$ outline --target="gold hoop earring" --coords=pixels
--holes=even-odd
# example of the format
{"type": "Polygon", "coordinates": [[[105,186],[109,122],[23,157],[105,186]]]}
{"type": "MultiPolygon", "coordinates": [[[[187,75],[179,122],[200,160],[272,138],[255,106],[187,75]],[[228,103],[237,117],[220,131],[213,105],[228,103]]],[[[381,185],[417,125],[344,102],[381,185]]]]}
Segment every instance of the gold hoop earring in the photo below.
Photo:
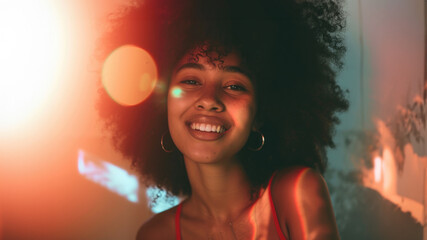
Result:
{"type": "Polygon", "coordinates": [[[247,148],[252,151],[260,151],[263,147],[265,143],[265,138],[263,134],[263,133],[258,130],[256,130],[252,132],[258,133],[261,139],[260,143],[261,141],[261,143],[258,147],[254,148],[248,147],[247,148]]]}
{"type": "Polygon", "coordinates": [[[167,153],[170,153],[174,151],[173,149],[171,150],[167,149],[164,145],[164,138],[167,133],[168,132],[164,133],[161,137],[161,143],[160,141],[162,149],[162,150],[167,153]]]}

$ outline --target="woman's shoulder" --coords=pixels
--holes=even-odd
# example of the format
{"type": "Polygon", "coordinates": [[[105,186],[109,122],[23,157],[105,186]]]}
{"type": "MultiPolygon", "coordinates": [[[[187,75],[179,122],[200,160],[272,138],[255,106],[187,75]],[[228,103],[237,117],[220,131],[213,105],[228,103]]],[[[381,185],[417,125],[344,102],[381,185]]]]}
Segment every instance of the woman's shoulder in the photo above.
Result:
{"type": "Polygon", "coordinates": [[[296,189],[303,187],[306,189],[306,186],[310,188],[306,190],[314,190],[314,188],[318,187],[322,188],[326,184],[324,179],[319,172],[313,169],[308,167],[298,166],[293,166],[295,167],[290,167],[282,169],[276,172],[273,183],[273,188],[275,192],[293,191],[296,189]]]}
{"type": "Polygon", "coordinates": [[[320,205],[329,200],[329,194],[326,183],[324,179],[319,172],[311,168],[305,167],[298,166],[294,167],[291,167],[280,170],[275,174],[271,187],[271,192],[274,202],[279,203],[277,208],[283,212],[290,212],[288,208],[295,209],[295,207],[303,202],[309,201],[312,207],[321,207],[320,205]]]}
{"type": "Polygon", "coordinates": [[[157,214],[153,216],[144,223],[140,228],[137,234],[136,240],[157,239],[175,239],[175,217],[177,206],[174,207],[163,212],[157,214]]]}
{"type": "Polygon", "coordinates": [[[313,169],[305,167],[293,167],[278,171],[274,178],[271,188],[271,192],[279,220],[282,229],[289,229],[289,235],[293,238],[303,238],[309,234],[315,234],[321,239],[338,239],[338,234],[330,198],[326,183],[320,173],[313,169]]]}

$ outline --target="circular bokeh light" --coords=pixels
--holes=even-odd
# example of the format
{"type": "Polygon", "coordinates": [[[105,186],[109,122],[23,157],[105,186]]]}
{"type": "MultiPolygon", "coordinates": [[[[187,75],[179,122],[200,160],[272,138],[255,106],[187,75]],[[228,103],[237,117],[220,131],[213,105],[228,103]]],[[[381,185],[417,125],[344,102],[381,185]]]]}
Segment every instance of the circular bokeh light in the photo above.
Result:
{"type": "Polygon", "coordinates": [[[103,65],[102,72],[102,82],[104,87],[111,98],[116,102],[124,106],[133,106],[142,102],[152,93],[157,81],[157,68],[154,60],[146,50],[133,45],[125,45],[116,49],[108,56],[103,65]]]}

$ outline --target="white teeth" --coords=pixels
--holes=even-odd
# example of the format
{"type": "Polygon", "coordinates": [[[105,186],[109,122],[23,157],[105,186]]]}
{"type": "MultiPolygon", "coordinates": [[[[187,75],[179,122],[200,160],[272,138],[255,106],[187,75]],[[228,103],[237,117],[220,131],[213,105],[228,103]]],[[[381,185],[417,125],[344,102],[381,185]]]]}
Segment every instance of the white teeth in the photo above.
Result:
{"type": "Polygon", "coordinates": [[[225,131],[225,130],[222,126],[218,126],[209,124],[201,123],[191,123],[190,127],[192,128],[190,129],[206,132],[212,132],[221,133],[225,131]]]}

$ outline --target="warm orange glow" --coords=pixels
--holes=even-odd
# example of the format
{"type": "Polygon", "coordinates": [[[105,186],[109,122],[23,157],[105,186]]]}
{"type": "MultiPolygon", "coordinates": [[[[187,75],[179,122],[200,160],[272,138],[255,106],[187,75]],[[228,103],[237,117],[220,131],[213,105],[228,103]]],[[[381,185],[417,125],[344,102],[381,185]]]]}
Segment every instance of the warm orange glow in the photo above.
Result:
{"type": "Polygon", "coordinates": [[[374,172],[375,182],[379,182],[381,180],[382,164],[382,159],[380,157],[376,157],[374,160],[374,172]]]}
{"type": "Polygon", "coordinates": [[[256,239],[257,234],[257,220],[256,222],[257,216],[254,214],[256,214],[255,209],[256,204],[257,204],[259,200],[258,198],[257,202],[256,202],[250,207],[249,214],[250,217],[249,218],[250,226],[252,226],[252,231],[249,232],[252,233],[249,238],[250,239],[256,239]]]}
{"type": "Polygon", "coordinates": [[[305,173],[307,173],[309,169],[308,168],[304,168],[299,172],[297,178],[296,177],[295,191],[294,189],[296,199],[295,200],[297,208],[298,215],[298,219],[299,219],[303,234],[304,234],[303,239],[308,239],[307,224],[304,220],[304,216],[306,216],[303,205],[304,203],[304,193],[302,193],[303,187],[301,186],[303,177],[305,173]]]}
{"type": "Polygon", "coordinates": [[[4,239],[3,238],[2,227],[2,214],[1,210],[2,210],[0,206],[0,240],[4,239]]]}
{"type": "Polygon", "coordinates": [[[416,198],[419,189],[422,189],[420,182],[424,180],[423,169],[423,162],[427,162],[427,158],[423,158],[414,153],[413,146],[409,143],[405,144],[403,157],[405,155],[403,171],[398,174],[396,159],[399,153],[390,149],[396,149],[396,140],[387,125],[382,120],[377,120],[376,123],[378,131],[380,135],[380,145],[382,150],[382,155],[374,158],[374,169],[363,169],[365,173],[363,184],[367,187],[371,188],[377,191],[384,197],[400,207],[403,212],[410,212],[411,216],[417,220],[420,224],[425,224],[423,212],[424,207],[421,201],[422,197],[416,198]]]}
{"type": "Polygon", "coordinates": [[[1,31],[0,44],[0,66],[1,70],[0,85],[0,131],[16,127],[28,120],[48,101],[56,80],[54,76],[58,74],[59,64],[63,58],[61,53],[64,36],[59,15],[53,8],[53,3],[47,0],[43,1],[6,1],[2,2],[0,10],[0,27],[1,31]]]}
{"type": "Polygon", "coordinates": [[[391,194],[396,194],[396,190],[397,186],[396,178],[397,172],[395,160],[392,152],[389,148],[385,148],[383,154],[383,188],[386,193],[391,194]]]}
{"type": "Polygon", "coordinates": [[[262,192],[261,191],[259,197],[256,201],[249,209],[249,224],[251,227],[250,231],[247,231],[247,237],[245,238],[253,240],[256,239],[268,239],[270,232],[269,234],[270,225],[275,225],[274,221],[271,221],[275,216],[272,215],[273,209],[271,208],[270,197],[270,190],[271,184],[262,192]]]}
{"type": "Polygon", "coordinates": [[[156,84],[157,78],[157,68],[153,59],[147,51],[138,47],[131,45],[125,45],[118,48],[111,53],[104,63],[102,71],[102,81],[104,87],[112,99],[118,103],[125,106],[131,106],[139,104],[147,98],[152,92],[156,84]]]}

